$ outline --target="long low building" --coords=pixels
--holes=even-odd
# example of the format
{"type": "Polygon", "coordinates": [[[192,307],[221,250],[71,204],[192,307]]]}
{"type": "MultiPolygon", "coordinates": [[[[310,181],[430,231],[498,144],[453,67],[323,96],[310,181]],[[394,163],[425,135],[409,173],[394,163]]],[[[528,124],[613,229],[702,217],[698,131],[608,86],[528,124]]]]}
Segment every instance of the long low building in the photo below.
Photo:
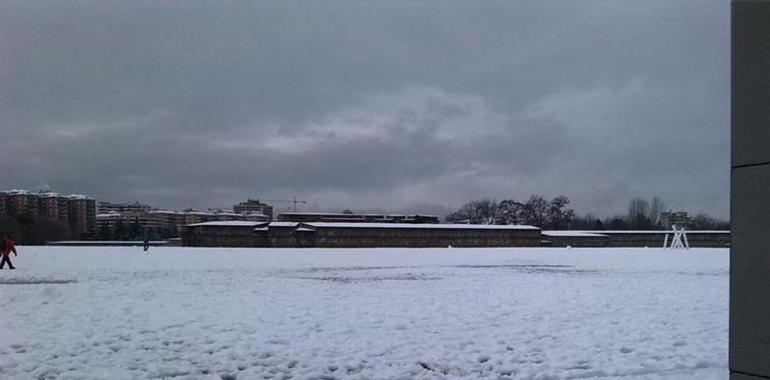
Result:
{"type": "MultiPolygon", "coordinates": [[[[396,223],[365,223],[291,222],[213,221],[187,225],[183,231],[182,242],[183,246],[220,247],[325,247],[330,248],[399,247],[528,247],[548,246],[561,247],[662,247],[666,240],[671,241],[673,231],[575,231],[571,230],[543,231],[534,226],[508,225],[428,224],[396,223]]],[[[730,247],[730,231],[687,231],[687,238],[691,247],[730,247]]]]}
{"type": "MultiPolygon", "coordinates": [[[[670,230],[644,230],[640,231],[628,230],[610,230],[588,231],[566,230],[542,230],[544,246],[564,247],[568,246],[575,247],[662,247],[666,242],[670,243],[674,232],[670,230]]],[[[690,247],[701,247],[714,248],[730,246],[730,231],[718,230],[694,230],[685,232],[690,247]]]]}
{"type": "Polygon", "coordinates": [[[262,223],[252,222],[208,222],[188,225],[183,234],[183,245],[214,247],[222,246],[233,247],[316,247],[339,248],[388,247],[499,247],[534,246],[540,245],[541,237],[540,229],[532,226],[512,225],[421,224],[403,223],[383,223],[277,222],[262,223]]]}
{"type": "Polygon", "coordinates": [[[342,213],[306,213],[288,212],[278,215],[277,221],[288,222],[323,222],[346,223],[398,223],[421,224],[439,224],[439,217],[432,215],[412,215],[390,214],[364,214],[342,213]]]}

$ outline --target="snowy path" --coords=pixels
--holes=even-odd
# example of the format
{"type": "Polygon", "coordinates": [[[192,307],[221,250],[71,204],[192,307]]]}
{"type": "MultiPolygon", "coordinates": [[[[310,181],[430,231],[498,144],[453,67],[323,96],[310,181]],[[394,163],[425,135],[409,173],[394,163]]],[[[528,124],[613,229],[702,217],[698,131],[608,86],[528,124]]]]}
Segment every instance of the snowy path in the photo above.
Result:
{"type": "Polygon", "coordinates": [[[0,379],[124,379],[147,378],[203,379],[629,379],[727,379],[727,366],[729,254],[725,249],[705,249],[676,252],[653,249],[426,249],[306,250],[153,248],[147,256],[137,248],[21,247],[16,271],[0,271],[0,379]]]}

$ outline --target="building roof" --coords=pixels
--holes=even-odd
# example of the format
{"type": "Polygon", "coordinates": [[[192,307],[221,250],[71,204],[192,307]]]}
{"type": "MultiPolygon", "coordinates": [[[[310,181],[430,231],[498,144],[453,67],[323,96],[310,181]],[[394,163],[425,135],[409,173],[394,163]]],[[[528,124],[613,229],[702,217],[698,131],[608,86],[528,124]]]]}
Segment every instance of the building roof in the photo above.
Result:
{"type": "Polygon", "coordinates": [[[542,235],[546,236],[555,237],[610,237],[606,234],[602,234],[586,231],[562,230],[545,230],[547,231],[542,231],[542,235]]]}
{"type": "Polygon", "coordinates": [[[270,228],[271,227],[295,227],[299,225],[301,223],[297,222],[291,222],[277,221],[273,221],[269,223],[270,228]]]}
{"type": "Polygon", "coordinates": [[[237,213],[234,212],[230,213],[221,213],[224,214],[228,215],[245,216],[249,216],[264,217],[268,217],[266,214],[257,212],[253,212],[249,211],[251,212],[237,213]]]}
{"type": "Polygon", "coordinates": [[[423,214],[412,214],[408,215],[402,214],[385,214],[369,213],[365,214],[351,213],[341,213],[319,212],[284,212],[278,215],[287,215],[292,216],[297,215],[320,216],[366,216],[389,217],[402,217],[411,216],[432,217],[436,217],[435,215],[423,214]]]}
{"type": "Polygon", "coordinates": [[[96,214],[95,218],[119,218],[125,216],[119,212],[114,211],[110,211],[106,213],[104,213],[96,214]]]}
{"type": "MultiPolygon", "coordinates": [[[[672,234],[675,232],[672,230],[603,230],[583,231],[571,230],[568,232],[576,233],[580,232],[584,233],[605,234],[668,234],[672,234]]],[[[731,230],[685,230],[686,233],[691,234],[729,234],[731,230]]]]}
{"type": "Polygon", "coordinates": [[[180,215],[184,215],[184,213],[182,212],[166,210],[152,210],[148,212],[154,214],[169,214],[180,215]]]}
{"type": "Polygon", "coordinates": [[[475,229],[515,230],[540,230],[536,227],[527,225],[492,225],[470,224],[440,224],[402,223],[346,223],[324,222],[309,222],[303,224],[319,228],[375,228],[394,229],[398,228],[405,229],[453,229],[470,230],[475,229]]]}
{"type": "Polygon", "coordinates": [[[93,199],[85,195],[79,194],[71,194],[67,196],[67,198],[77,200],[90,200],[93,199]]]}
{"type": "Polygon", "coordinates": [[[187,226],[251,226],[258,230],[264,230],[267,228],[296,228],[299,230],[310,230],[318,228],[371,228],[394,229],[445,229],[468,230],[540,230],[536,227],[527,225],[489,225],[467,224],[430,224],[408,223],[347,223],[325,222],[284,222],[280,221],[266,222],[244,221],[213,221],[207,222],[191,224],[187,226]]]}
{"type": "Polygon", "coordinates": [[[211,222],[206,222],[191,224],[187,226],[233,226],[251,227],[255,227],[259,225],[264,224],[264,222],[244,221],[209,221],[211,222]]]}

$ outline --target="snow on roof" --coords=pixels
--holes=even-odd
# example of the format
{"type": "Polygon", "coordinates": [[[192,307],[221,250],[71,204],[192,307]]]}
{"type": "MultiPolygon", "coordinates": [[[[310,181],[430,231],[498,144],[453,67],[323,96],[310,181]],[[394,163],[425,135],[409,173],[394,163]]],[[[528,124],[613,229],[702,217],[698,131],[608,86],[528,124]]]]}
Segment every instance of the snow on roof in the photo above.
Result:
{"type": "Polygon", "coordinates": [[[243,221],[209,221],[211,222],[206,222],[191,224],[187,226],[234,226],[255,227],[258,225],[262,224],[265,222],[243,221]]]}
{"type": "Polygon", "coordinates": [[[273,221],[275,222],[270,222],[269,225],[271,227],[295,227],[300,224],[298,223],[300,222],[289,222],[277,221],[273,221]]]}
{"type": "Polygon", "coordinates": [[[409,215],[401,214],[378,214],[374,213],[362,214],[352,213],[354,214],[340,213],[312,212],[285,212],[278,215],[297,216],[356,216],[366,216],[373,217],[371,216],[382,217],[402,217],[409,216],[432,217],[436,217],[435,215],[425,214],[413,214],[409,215]]]}
{"type": "Polygon", "coordinates": [[[281,215],[315,215],[313,216],[319,215],[323,216],[330,215],[336,216],[337,215],[356,215],[354,214],[336,213],[316,212],[285,212],[280,214],[281,215]]]}
{"type": "Polygon", "coordinates": [[[83,200],[87,200],[91,199],[91,198],[85,195],[79,194],[71,194],[67,196],[67,197],[71,199],[83,200]]]}
{"type": "Polygon", "coordinates": [[[432,224],[410,223],[354,223],[316,222],[303,223],[312,227],[341,228],[388,228],[393,229],[397,228],[410,229],[488,229],[511,230],[538,230],[539,228],[527,225],[491,225],[469,224],[432,224]]]}
{"type": "Polygon", "coordinates": [[[110,211],[106,213],[101,213],[96,215],[96,218],[111,218],[120,217],[124,216],[120,213],[115,211],[110,211]]]}
{"type": "Polygon", "coordinates": [[[550,230],[546,231],[542,231],[542,235],[546,236],[559,237],[608,237],[608,235],[596,233],[585,231],[561,230],[550,230]]]}
{"type": "Polygon", "coordinates": [[[175,215],[180,214],[185,214],[176,211],[164,210],[152,210],[148,212],[150,213],[159,214],[173,214],[175,215]]]}
{"type": "MultiPolygon", "coordinates": [[[[89,245],[102,245],[106,244],[125,245],[140,245],[145,242],[142,240],[96,240],[92,241],[84,240],[64,240],[60,241],[52,241],[45,243],[48,245],[64,245],[68,244],[89,245]]],[[[169,242],[166,240],[149,240],[148,243],[153,244],[164,244],[169,242]]]]}
{"type": "Polygon", "coordinates": [[[268,216],[263,213],[259,212],[244,212],[240,213],[232,212],[231,214],[237,215],[241,215],[258,216],[268,216]]]}
{"type": "MultiPolygon", "coordinates": [[[[672,230],[600,230],[578,231],[570,231],[573,232],[579,232],[599,234],[672,234],[675,232],[672,230]]],[[[685,232],[689,234],[697,233],[698,234],[728,234],[731,232],[728,230],[686,230],[685,232]]]]}

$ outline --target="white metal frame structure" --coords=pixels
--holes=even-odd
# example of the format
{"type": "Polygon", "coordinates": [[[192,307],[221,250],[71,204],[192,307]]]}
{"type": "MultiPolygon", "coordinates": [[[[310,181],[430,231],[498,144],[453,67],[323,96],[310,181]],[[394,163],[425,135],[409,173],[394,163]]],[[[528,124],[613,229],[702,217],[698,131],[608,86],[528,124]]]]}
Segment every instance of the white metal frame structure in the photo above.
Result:
{"type": "Polygon", "coordinates": [[[673,236],[671,240],[671,246],[668,245],[668,238],[669,234],[667,233],[664,240],[663,248],[678,249],[689,249],[689,242],[688,242],[686,233],[685,228],[677,229],[676,225],[672,225],[673,232],[673,236]]]}

